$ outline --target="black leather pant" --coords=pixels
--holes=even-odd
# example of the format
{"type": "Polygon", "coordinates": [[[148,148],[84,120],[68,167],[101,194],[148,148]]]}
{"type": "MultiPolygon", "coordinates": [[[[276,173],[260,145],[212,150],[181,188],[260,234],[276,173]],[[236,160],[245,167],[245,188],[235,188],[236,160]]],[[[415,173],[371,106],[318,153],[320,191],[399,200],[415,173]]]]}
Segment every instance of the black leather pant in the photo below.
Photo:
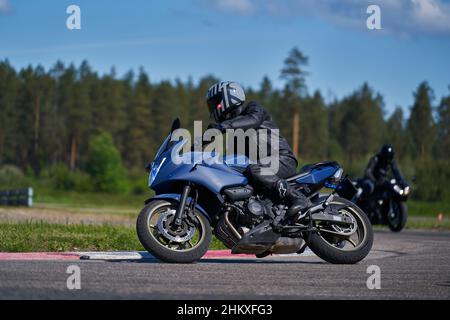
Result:
{"type": "Polygon", "coordinates": [[[278,198],[280,198],[277,187],[277,183],[281,180],[285,179],[296,174],[297,161],[293,158],[288,156],[280,155],[279,158],[279,167],[277,171],[272,174],[267,174],[268,165],[258,164],[252,164],[247,167],[244,174],[248,179],[250,184],[257,192],[261,192],[268,196],[275,196],[278,198]],[[264,175],[262,171],[264,167],[264,175]]]}

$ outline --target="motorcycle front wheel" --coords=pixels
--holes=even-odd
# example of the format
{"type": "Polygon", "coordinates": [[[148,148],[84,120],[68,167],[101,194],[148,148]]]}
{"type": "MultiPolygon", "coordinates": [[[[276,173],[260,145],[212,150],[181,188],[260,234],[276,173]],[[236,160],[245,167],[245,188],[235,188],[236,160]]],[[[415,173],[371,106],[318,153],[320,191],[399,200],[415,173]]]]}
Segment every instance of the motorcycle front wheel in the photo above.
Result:
{"type": "Polygon", "coordinates": [[[199,260],[207,251],[211,242],[211,228],[209,222],[205,216],[196,210],[194,214],[195,219],[192,221],[188,218],[183,221],[181,226],[175,228],[172,223],[178,206],[178,202],[170,202],[163,200],[157,200],[149,203],[142,209],[137,219],[136,228],[139,240],[146,250],[159,259],[165,262],[176,263],[191,263],[199,260]]]}
{"type": "Polygon", "coordinates": [[[388,213],[388,218],[387,216],[388,224],[389,229],[394,232],[398,232],[400,231],[405,227],[407,220],[408,215],[408,211],[406,203],[401,201],[393,201],[392,203],[392,207],[391,212],[388,213]]]}

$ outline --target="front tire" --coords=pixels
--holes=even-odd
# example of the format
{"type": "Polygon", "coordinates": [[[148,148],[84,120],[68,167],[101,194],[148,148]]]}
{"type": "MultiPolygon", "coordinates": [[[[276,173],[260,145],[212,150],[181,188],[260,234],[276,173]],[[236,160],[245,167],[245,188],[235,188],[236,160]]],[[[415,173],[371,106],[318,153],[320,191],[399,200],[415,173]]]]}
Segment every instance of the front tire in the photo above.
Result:
{"type": "MultiPolygon", "coordinates": [[[[334,197],[334,198],[330,205],[346,206],[344,208],[345,214],[350,215],[354,218],[358,228],[355,232],[361,235],[360,241],[357,245],[353,244],[354,248],[349,250],[343,245],[343,241],[348,241],[340,239],[334,235],[330,235],[323,230],[309,235],[308,245],[313,252],[322,259],[333,264],[354,264],[365,258],[369,253],[373,244],[373,233],[372,226],[367,216],[360,208],[350,201],[340,197],[334,197]]],[[[355,240],[350,241],[355,242],[355,240]]],[[[339,212],[341,213],[342,209],[339,212]]]]}
{"type": "Polygon", "coordinates": [[[388,226],[390,230],[394,232],[398,232],[402,230],[405,226],[407,221],[408,215],[408,211],[406,203],[402,201],[394,201],[392,204],[392,209],[394,213],[393,217],[390,216],[391,213],[388,214],[388,226]]]}
{"type": "MultiPolygon", "coordinates": [[[[204,215],[195,210],[195,233],[185,237],[192,236],[184,243],[178,240],[174,237],[168,238],[169,234],[160,231],[163,226],[162,220],[166,222],[171,213],[175,211],[178,206],[178,202],[170,202],[163,200],[155,200],[146,205],[141,211],[138,217],[136,225],[137,234],[140,241],[146,250],[159,259],[165,262],[174,263],[191,263],[200,260],[209,248],[211,241],[211,228],[209,222],[204,215]],[[189,242],[196,240],[196,242],[189,247],[189,242]],[[159,215],[165,215],[161,219],[159,215]]],[[[192,228],[192,227],[186,224],[186,228],[192,228]]]]}

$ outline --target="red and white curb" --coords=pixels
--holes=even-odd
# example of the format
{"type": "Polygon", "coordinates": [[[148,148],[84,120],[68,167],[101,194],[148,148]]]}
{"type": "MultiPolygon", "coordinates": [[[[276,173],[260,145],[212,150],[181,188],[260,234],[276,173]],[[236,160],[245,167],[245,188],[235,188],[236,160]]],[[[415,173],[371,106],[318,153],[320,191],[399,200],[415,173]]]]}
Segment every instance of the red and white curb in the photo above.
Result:
{"type": "Polygon", "coordinates": [[[0,252],[0,261],[3,260],[79,260],[81,256],[77,253],[50,253],[38,252],[16,253],[0,252]]]}
{"type": "MultiPolygon", "coordinates": [[[[3,260],[102,260],[106,261],[141,260],[155,260],[156,258],[146,251],[112,251],[110,252],[61,252],[63,253],[47,252],[10,253],[4,252],[0,252],[0,261],[3,260]]],[[[202,259],[256,259],[254,255],[246,254],[231,254],[231,250],[209,250],[203,257],[202,259]]],[[[296,254],[281,254],[268,256],[273,258],[282,257],[297,257],[314,256],[314,254],[308,249],[300,255],[296,254]]]]}

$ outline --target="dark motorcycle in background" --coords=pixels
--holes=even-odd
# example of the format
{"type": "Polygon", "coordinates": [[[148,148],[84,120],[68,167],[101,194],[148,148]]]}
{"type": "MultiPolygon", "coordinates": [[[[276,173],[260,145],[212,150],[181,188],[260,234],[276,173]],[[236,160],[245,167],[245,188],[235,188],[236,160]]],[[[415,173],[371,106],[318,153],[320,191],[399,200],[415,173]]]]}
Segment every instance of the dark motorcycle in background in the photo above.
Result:
{"type": "Polygon", "coordinates": [[[387,225],[391,231],[398,232],[402,230],[406,224],[408,216],[408,209],[406,203],[411,191],[410,186],[404,181],[398,181],[394,179],[387,181],[383,184],[375,187],[374,191],[367,196],[365,196],[364,187],[364,179],[359,179],[353,182],[353,183],[357,190],[355,197],[353,198],[353,202],[359,206],[368,216],[370,221],[374,225],[376,224],[387,225]]]}

